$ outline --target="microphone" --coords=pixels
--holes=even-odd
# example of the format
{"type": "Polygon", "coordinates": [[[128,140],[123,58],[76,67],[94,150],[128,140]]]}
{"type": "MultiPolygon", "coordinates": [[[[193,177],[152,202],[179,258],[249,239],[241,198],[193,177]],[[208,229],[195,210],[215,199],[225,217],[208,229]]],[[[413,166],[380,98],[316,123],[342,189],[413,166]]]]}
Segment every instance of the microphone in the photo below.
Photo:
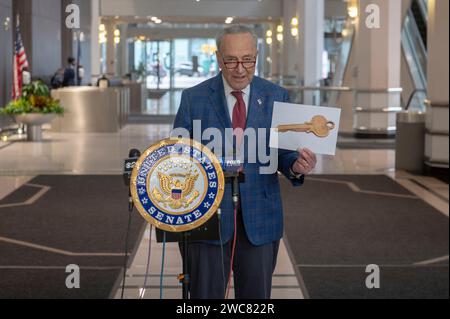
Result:
{"type": "Polygon", "coordinates": [[[123,172],[123,180],[125,185],[128,186],[130,185],[131,174],[135,165],[137,161],[141,155],[140,151],[136,149],[131,149],[129,152],[129,158],[125,159],[124,163],[123,172]]]}
{"type": "Polygon", "coordinates": [[[131,194],[130,182],[131,180],[131,174],[135,165],[137,161],[141,155],[140,151],[136,149],[131,149],[129,152],[129,158],[125,159],[124,163],[123,178],[125,185],[129,187],[129,209],[130,213],[132,211],[134,206],[131,194]]]}
{"type": "Polygon", "coordinates": [[[240,159],[226,158],[218,158],[219,162],[222,167],[224,174],[226,183],[231,183],[232,191],[232,199],[234,208],[237,209],[239,202],[239,183],[245,182],[245,175],[243,171],[243,165],[240,159]]]}
{"type": "Polygon", "coordinates": [[[218,158],[219,163],[221,166],[225,176],[225,178],[233,177],[239,175],[239,173],[243,171],[243,166],[241,160],[237,159],[229,158],[224,158],[220,157],[222,158],[218,158]]]}

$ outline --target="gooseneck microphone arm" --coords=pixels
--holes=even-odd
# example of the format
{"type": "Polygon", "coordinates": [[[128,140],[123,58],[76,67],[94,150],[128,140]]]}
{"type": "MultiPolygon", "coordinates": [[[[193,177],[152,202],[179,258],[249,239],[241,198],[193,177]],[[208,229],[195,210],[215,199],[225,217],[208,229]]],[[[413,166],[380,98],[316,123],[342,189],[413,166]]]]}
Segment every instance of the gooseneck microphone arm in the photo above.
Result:
{"type": "Polygon", "coordinates": [[[128,206],[129,210],[128,223],[126,232],[125,243],[123,275],[122,284],[121,299],[123,299],[124,295],[127,265],[128,263],[128,239],[130,230],[131,222],[131,214],[134,208],[134,205],[132,200],[130,183],[131,179],[131,174],[135,164],[141,154],[140,150],[134,149],[129,150],[129,158],[125,159],[124,163],[123,180],[129,191],[128,194],[129,198],[128,199],[128,206]]]}
{"type": "Polygon", "coordinates": [[[131,179],[131,174],[135,164],[138,159],[141,155],[140,151],[136,149],[131,149],[129,152],[129,158],[125,160],[124,167],[124,171],[123,176],[125,185],[127,185],[129,189],[128,207],[130,212],[133,211],[134,205],[131,194],[131,189],[130,185],[131,179]]]}

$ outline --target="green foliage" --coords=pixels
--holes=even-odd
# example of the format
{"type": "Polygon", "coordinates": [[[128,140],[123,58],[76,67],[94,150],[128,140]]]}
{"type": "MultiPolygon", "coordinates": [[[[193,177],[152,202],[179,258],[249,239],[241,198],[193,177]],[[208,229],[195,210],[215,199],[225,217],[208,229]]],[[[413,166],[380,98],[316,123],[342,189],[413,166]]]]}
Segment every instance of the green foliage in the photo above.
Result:
{"type": "Polygon", "coordinates": [[[64,110],[59,103],[59,101],[54,99],[51,97],[49,88],[41,81],[35,81],[30,84],[23,87],[21,99],[11,101],[4,109],[0,109],[0,114],[16,115],[28,113],[34,113],[49,114],[47,113],[63,114],[64,110]]]}
{"type": "Polygon", "coordinates": [[[23,97],[28,97],[33,95],[37,96],[48,97],[50,96],[50,91],[48,87],[42,81],[38,80],[39,81],[35,81],[30,84],[23,87],[22,94],[23,97]]]}

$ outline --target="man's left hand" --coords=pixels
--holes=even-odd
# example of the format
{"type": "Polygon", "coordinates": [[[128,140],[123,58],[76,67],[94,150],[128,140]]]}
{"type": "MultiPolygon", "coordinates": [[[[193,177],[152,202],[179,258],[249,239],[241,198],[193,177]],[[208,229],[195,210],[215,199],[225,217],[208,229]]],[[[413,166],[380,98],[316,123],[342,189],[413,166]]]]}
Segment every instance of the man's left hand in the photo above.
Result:
{"type": "Polygon", "coordinates": [[[306,148],[302,149],[299,149],[298,152],[299,154],[296,161],[294,163],[292,167],[293,172],[297,174],[302,174],[306,175],[310,173],[316,167],[317,161],[316,155],[310,150],[306,148]]]}

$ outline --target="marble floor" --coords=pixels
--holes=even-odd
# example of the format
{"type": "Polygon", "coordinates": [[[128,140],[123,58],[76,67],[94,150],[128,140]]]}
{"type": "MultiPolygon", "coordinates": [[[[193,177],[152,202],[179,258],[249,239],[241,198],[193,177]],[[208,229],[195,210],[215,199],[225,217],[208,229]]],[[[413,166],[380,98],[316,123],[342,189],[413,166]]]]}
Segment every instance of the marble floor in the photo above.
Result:
{"type": "MultiPolygon", "coordinates": [[[[128,125],[117,133],[103,134],[76,134],[44,132],[44,142],[26,142],[23,135],[0,140],[0,200],[35,176],[43,174],[71,175],[84,174],[121,174],[123,161],[127,157],[129,149],[136,148],[143,150],[155,142],[169,135],[170,125],[128,125]]],[[[395,150],[342,150],[338,149],[336,156],[319,156],[319,161],[314,174],[386,174],[434,207],[441,213],[448,217],[449,211],[448,199],[449,195],[448,185],[432,177],[416,176],[395,169],[395,150]]],[[[159,272],[162,249],[161,245],[156,243],[154,233],[150,238],[150,232],[147,228],[130,268],[127,273],[125,288],[125,298],[160,298],[159,272]],[[145,288],[143,288],[146,270],[148,251],[150,243],[152,248],[149,275],[145,288]]],[[[301,285],[297,280],[291,261],[284,243],[282,243],[273,282],[273,298],[303,298],[301,285]]],[[[165,273],[163,285],[163,298],[181,298],[181,290],[176,277],[181,269],[181,259],[176,245],[168,243],[166,252],[165,273]]],[[[120,298],[122,288],[118,287],[116,298],[120,298]]]]}

